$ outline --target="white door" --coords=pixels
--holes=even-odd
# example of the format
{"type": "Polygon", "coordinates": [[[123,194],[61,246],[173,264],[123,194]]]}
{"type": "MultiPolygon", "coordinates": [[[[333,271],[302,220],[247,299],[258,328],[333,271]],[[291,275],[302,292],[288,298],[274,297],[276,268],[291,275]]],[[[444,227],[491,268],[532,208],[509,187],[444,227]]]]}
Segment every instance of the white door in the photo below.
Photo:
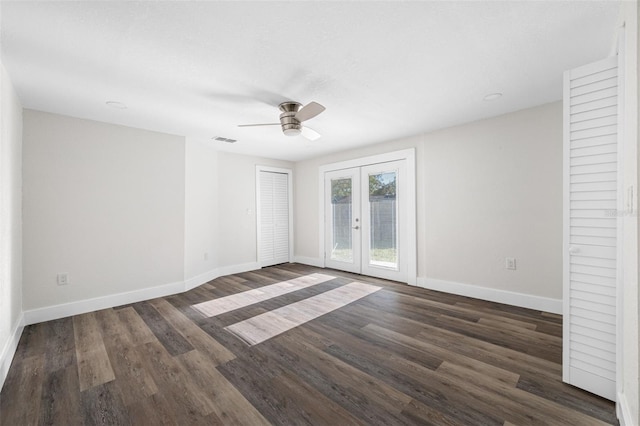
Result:
{"type": "Polygon", "coordinates": [[[563,381],[614,401],[616,393],[616,314],[618,275],[618,245],[620,229],[618,219],[619,180],[618,155],[618,72],[616,56],[566,72],[564,83],[564,268],[563,347],[563,381]]]}
{"type": "Polygon", "coordinates": [[[325,173],[325,263],[328,267],[407,283],[408,275],[407,261],[409,236],[407,230],[407,200],[405,160],[401,160],[329,172],[325,173]]]}
{"type": "Polygon", "coordinates": [[[260,233],[259,258],[261,267],[289,262],[289,200],[288,175],[283,173],[259,171],[259,206],[260,214],[259,219],[260,233]]]}
{"type": "Polygon", "coordinates": [[[356,273],[360,273],[361,269],[360,241],[362,224],[360,214],[360,168],[344,169],[325,173],[325,215],[326,221],[325,234],[325,263],[327,267],[356,273]]]}

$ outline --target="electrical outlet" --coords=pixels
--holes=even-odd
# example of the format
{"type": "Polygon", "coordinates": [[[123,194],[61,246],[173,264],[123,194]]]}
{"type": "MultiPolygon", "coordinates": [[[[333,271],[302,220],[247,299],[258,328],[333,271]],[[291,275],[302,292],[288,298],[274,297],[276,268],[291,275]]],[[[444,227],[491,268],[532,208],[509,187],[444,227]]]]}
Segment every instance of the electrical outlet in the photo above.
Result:
{"type": "Polygon", "coordinates": [[[516,270],[516,260],[517,259],[508,257],[506,258],[505,259],[505,269],[514,270],[516,270]]]}
{"type": "Polygon", "coordinates": [[[203,260],[208,260],[208,252],[204,252],[203,258],[205,259],[203,260]]]}
{"type": "Polygon", "coordinates": [[[59,273],[57,276],[57,284],[60,286],[69,284],[69,280],[68,273],[59,273]]]}

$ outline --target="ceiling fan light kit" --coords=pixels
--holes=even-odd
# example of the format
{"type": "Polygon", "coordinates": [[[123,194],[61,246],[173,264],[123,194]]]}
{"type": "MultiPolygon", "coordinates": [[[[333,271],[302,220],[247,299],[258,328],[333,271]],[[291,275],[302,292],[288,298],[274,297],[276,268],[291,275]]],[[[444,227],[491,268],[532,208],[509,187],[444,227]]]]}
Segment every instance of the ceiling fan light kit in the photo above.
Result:
{"type": "Polygon", "coordinates": [[[296,136],[301,134],[301,124],[299,120],[295,117],[299,109],[302,105],[296,102],[284,102],[279,105],[279,109],[284,112],[280,115],[280,120],[283,133],[288,136],[296,136]]]}
{"type": "Polygon", "coordinates": [[[301,135],[310,140],[316,140],[322,136],[312,129],[301,124],[303,122],[315,117],[324,111],[325,107],[315,102],[311,102],[303,107],[301,103],[290,101],[281,103],[278,107],[282,112],[279,117],[280,123],[238,125],[241,127],[252,127],[261,126],[280,125],[285,136],[296,136],[301,135]]]}

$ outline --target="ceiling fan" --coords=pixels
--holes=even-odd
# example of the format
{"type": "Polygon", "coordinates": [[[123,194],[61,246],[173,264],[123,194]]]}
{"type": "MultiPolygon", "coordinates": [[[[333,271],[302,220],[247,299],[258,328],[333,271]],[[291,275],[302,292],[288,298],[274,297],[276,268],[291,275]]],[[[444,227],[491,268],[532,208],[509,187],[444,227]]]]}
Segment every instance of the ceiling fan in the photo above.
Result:
{"type": "Polygon", "coordinates": [[[280,115],[280,123],[252,124],[240,125],[237,127],[250,127],[263,126],[280,125],[284,134],[288,136],[296,136],[302,134],[303,137],[313,141],[322,136],[314,130],[301,124],[303,122],[315,117],[324,111],[325,107],[320,104],[315,102],[311,102],[303,107],[301,103],[289,101],[280,104],[279,108],[282,112],[280,115]]]}

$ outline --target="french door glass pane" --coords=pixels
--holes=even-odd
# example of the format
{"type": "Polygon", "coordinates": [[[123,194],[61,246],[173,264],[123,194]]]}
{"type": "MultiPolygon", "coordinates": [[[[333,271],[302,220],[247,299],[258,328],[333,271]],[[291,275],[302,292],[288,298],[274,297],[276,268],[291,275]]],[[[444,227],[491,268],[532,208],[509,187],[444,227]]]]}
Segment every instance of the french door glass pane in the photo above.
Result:
{"type": "Polygon", "coordinates": [[[331,252],[331,259],[340,261],[353,262],[353,247],[351,223],[352,223],[352,178],[331,179],[331,193],[333,233],[333,246],[331,252]]]}
{"type": "Polygon", "coordinates": [[[386,267],[394,269],[398,267],[397,215],[396,190],[396,172],[387,172],[379,174],[372,174],[368,175],[369,185],[370,227],[370,236],[369,259],[371,265],[386,267]]]}

